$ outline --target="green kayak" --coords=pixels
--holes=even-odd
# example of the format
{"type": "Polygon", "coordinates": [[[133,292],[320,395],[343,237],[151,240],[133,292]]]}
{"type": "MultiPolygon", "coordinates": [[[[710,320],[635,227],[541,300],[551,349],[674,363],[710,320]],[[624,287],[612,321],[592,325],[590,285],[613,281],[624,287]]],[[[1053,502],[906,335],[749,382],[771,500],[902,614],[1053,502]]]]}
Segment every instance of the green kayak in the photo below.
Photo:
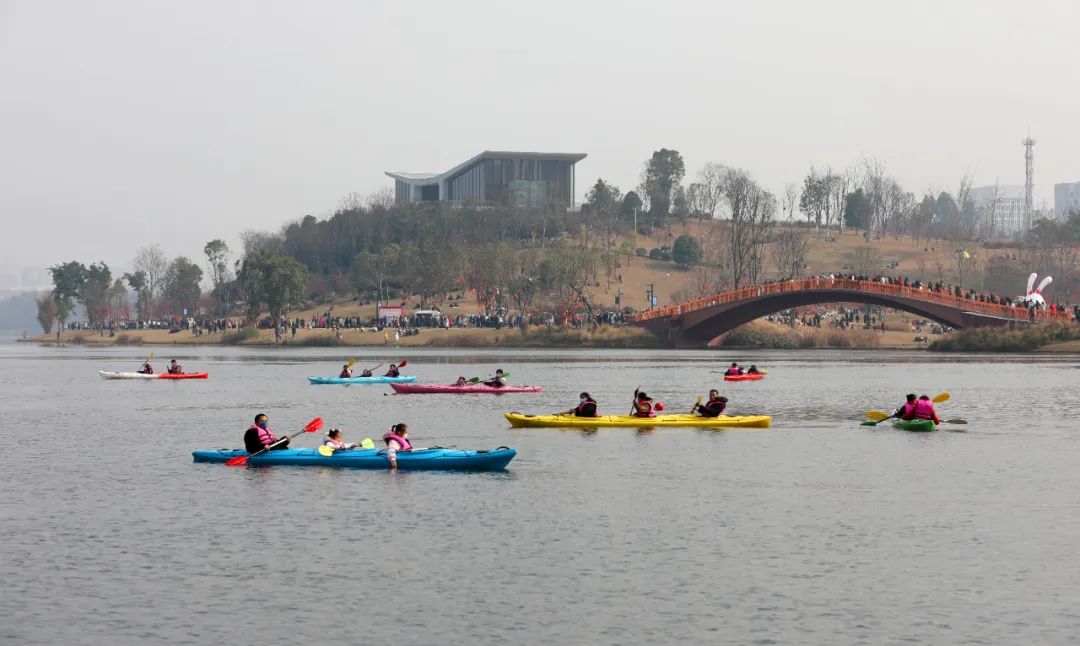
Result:
{"type": "Polygon", "coordinates": [[[930,432],[936,430],[936,426],[933,420],[918,419],[906,420],[893,418],[893,423],[894,427],[900,429],[915,432],[930,432]]]}

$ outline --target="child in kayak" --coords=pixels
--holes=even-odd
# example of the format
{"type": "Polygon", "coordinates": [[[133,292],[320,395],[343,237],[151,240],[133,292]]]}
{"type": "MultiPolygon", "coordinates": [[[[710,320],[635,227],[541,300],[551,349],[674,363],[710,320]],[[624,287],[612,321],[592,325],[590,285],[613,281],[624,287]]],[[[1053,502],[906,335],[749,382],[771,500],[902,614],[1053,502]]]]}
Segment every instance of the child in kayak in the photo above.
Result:
{"type": "Polygon", "coordinates": [[[496,387],[500,388],[505,386],[506,382],[503,370],[501,369],[497,369],[493,378],[483,382],[484,385],[491,387],[496,387]]]}
{"type": "Polygon", "coordinates": [[[344,364],[341,373],[339,374],[339,378],[352,378],[353,374],[350,364],[344,364]]]}
{"type": "Polygon", "coordinates": [[[268,417],[261,413],[256,416],[253,424],[246,431],[244,437],[245,448],[250,455],[264,449],[271,450],[283,450],[288,448],[289,438],[285,437],[280,442],[268,425],[268,417]]]}
{"type": "Polygon", "coordinates": [[[389,462],[391,470],[396,470],[398,466],[396,456],[398,451],[408,451],[413,449],[412,444],[407,440],[408,429],[407,425],[403,423],[399,423],[392,426],[390,430],[383,438],[387,446],[386,454],[389,462]]]}
{"type": "Polygon", "coordinates": [[[653,401],[645,392],[639,392],[634,403],[634,416],[639,417],[656,417],[653,401]]]}
{"type": "Polygon", "coordinates": [[[695,404],[694,409],[701,417],[714,418],[719,416],[724,412],[728,399],[719,395],[718,391],[714,389],[709,391],[709,400],[704,404],[695,404]]]}
{"type": "Polygon", "coordinates": [[[468,383],[465,377],[463,376],[459,376],[453,385],[455,386],[459,386],[459,387],[468,385],[468,383]]]}
{"type": "Polygon", "coordinates": [[[748,370],[747,369],[746,374],[762,374],[757,368],[755,364],[752,364],[748,370]]]}
{"type": "Polygon", "coordinates": [[[335,450],[343,450],[357,448],[361,445],[357,443],[345,443],[342,437],[342,432],[338,429],[331,429],[327,434],[327,438],[324,442],[324,445],[328,446],[335,450]]]}
{"type": "Polygon", "coordinates": [[[388,370],[384,376],[389,377],[399,377],[400,373],[398,368],[396,364],[391,364],[388,370]]]}
{"type": "Polygon", "coordinates": [[[906,397],[906,402],[893,413],[892,417],[903,418],[907,415],[913,412],[916,402],[916,395],[912,394],[908,394],[906,397]]]}
{"type": "Polygon", "coordinates": [[[587,392],[583,392],[579,395],[580,401],[578,406],[561,414],[565,415],[573,415],[579,417],[597,417],[597,403],[587,392]]]}
{"type": "Polygon", "coordinates": [[[906,420],[918,419],[929,420],[933,420],[936,425],[940,424],[940,420],[934,408],[933,403],[928,395],[922,395],[901,419],[906,420]]]}

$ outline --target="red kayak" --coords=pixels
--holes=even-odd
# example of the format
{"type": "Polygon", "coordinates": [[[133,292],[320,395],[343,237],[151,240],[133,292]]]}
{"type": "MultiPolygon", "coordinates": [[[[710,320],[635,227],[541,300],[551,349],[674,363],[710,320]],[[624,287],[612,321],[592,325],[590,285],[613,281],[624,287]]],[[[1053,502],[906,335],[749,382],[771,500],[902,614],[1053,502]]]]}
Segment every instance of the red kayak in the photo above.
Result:
{"type": "Polygon", "coordinates": [[[162,373],[158,375],[158,379],[170,379],[174,380],[183,379],[208,379],[208,372],[196,372],[194,373],[186,373],[176,374],[162,373]]]}
{"type": "Polygon", "coordinates": [[[726,375],[723,377],[725,381],[754,381],[763,379],[765,375],[764,373],[756,373],[752,374],[726,375]]]}
{"type": "Polygon", "coordinates": [[[403,394],[498,394],[521,393],[534,393],[541,392],[542,388],[535,386],[511,386],[495,387],[482,384],[469,384],[462,386],[450,385],[403,383],[391,383],[390,385],[396,393],[403,394]]]}

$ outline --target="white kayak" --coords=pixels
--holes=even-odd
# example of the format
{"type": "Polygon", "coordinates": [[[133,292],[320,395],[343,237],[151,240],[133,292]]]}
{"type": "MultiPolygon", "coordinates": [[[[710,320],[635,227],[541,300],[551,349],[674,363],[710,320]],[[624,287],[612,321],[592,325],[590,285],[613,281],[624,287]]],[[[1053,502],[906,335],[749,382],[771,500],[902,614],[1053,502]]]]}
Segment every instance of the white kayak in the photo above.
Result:
{"type": "Polygon", "coordinates": [[[98,371],[102,378],[109,379],[147,379],[170,380],[205,379],[209,376],[206,372],[173,374],[165,373],[158,373],[148,374],[136,372],[122,372],[98,371]]]}

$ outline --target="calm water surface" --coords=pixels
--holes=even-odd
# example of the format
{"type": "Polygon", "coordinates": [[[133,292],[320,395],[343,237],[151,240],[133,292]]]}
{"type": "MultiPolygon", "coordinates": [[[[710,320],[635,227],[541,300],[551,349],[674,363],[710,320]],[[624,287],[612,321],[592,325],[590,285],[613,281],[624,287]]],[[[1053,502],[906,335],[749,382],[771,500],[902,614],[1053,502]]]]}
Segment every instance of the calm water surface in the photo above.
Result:
{"type": "MultiPolygon", "coordinates": [[[[388,386],[308,386],[305,376],[337,374],[342,350],[177,349],[187,370],[209,370],[207,382],[102,381],[96,370],[135,370],[149,349],[52,349],[0,343],[0,417],[5,445],[0,478],[0,642],[15,644],[506,644],[902,644],[1070,644],[1080,640],[1080,450],[1075,413],[1080,405],[1080,357],[961,358],[885,352],[792,353],[415,351],[396,357],[362,350],[360,365],[407,356],[419,380],[442,383],[507,368],[514,382],[544,385],[541,395],[475,396],[394,396],[388,386]],[[239,469],[191,463],[191,449],[241,446],[242,431],[263,410],[279,432],[297,429],[318,414],[350,439],[378,438],[391,422],[406,421],[419,445],[515,446],[520,454],[506,473],[394,473],[282,467],[239,469]],[[637,385],[678,412],[715,383],[731,400],[732,413],[773,413],[769,431],[508,429],[502,411],[547,412],[570,408],[583,388],[599,399],[602,412],[624,412],[637,385]],[[961,431],[919,434],[859,427],[863,411],[894,406],[908,390],[933,394],[947,389],[954,397],[939,411],[972,422],[961,431]],[[730,359],[756,362],[773,370],[764,382],[724,386],[716,373],[730,359]]],[[[317,437],[305,435],[296,444],[315,446],[317,437]]],[[[159,369],[172,350],[159,349],[159,369]]]]}

